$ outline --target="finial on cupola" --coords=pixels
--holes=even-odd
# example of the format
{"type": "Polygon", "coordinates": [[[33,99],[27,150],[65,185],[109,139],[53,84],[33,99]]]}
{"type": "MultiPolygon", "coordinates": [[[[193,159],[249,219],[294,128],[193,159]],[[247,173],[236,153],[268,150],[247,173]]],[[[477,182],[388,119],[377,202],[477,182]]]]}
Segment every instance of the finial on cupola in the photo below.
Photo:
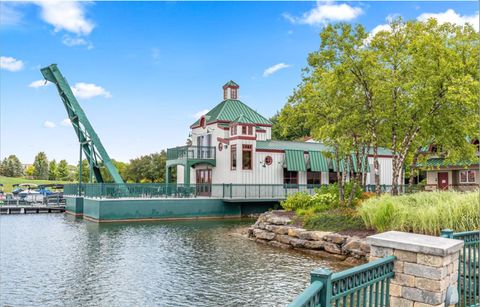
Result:
{"type": "Polygon", "coordinates": [[[224,100],[231,99],[237,99],[238,95],[238,93],[239,85],[234,82],[235,81],[230,80],[230,81],[226,83],[223,87],[224,93],[224,100]]]}

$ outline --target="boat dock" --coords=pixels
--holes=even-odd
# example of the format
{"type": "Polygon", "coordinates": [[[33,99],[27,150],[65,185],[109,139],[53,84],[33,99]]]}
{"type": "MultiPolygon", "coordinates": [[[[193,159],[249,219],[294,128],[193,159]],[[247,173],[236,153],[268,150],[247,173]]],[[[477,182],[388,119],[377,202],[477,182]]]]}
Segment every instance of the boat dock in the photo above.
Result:
{"type": "Polygon", "coordinates": [[[0,206],[0,214],[17,214],[50,213],[60,213],[65,212],[65,205],[44,206],[42,205],[21,205],[17,206],[4,205],[0,206]]]}

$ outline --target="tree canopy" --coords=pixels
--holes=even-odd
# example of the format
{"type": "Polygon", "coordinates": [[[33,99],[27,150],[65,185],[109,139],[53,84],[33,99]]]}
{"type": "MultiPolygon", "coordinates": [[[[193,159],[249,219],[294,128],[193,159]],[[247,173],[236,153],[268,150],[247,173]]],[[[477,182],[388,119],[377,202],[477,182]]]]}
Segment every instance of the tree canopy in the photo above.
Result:
{"type": "MultiPolygon", "coordinates": [[[[479,115],[478,103],[479,91],[479,43],[478,34],[471,25],[459,26],[447,23],[439,24],[434,18],[425,22],[396,20],[391,21],[388,30],[380,31],[373,36],[366,31],[362,25],[338,24],[325,26],[320,33],[321,43],[319,49],[308,56],[308,65],[305,69],[301,83],[278,115],[273,130],[285,138],[307,133],[315,139],[333,147],[335,162],[342,161],[349,166],[355,159],[358,167],[370,150],[374,153],[374,172],[378,183],[378,164],[376,152],[380,146],[388,148],[394,153],[392,186],[394,194],[401,179],[405,164],[421,147],[431,143],[442,144],[447,159],[456,160],[473,158],[476,148],[468,141],[478,137],[479,115]],[[353,153],[357,159],[350,158],[353,153]]],[[[358,182],[362,183],[362,178],[357,177],[358,182]]]]}

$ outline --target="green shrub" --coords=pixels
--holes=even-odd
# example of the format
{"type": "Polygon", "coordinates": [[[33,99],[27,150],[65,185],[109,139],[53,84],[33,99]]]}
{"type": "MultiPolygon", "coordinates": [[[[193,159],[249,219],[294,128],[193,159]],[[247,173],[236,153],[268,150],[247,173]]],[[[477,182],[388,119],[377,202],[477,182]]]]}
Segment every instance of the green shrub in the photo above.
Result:
{"type": "Polygon", "coordinates": [[[449,228],[455,231],[462,231],[475,230],[479,228],[479,214],[480,210],[479,191],[466,193],[458,192],[422,192],[406,195],[398,196],[384,195],[364,201],[359,209],[359,213],[367,227],[372,228],[380,232],[391,230],[405,231],[425,234],[438,235],[442,229],[449,228]]]}
{"type": "Polygon", "coordinates": [[[347,210],[343,209],[334,209],[327,211],[323,212],[313,215],[309,215],[304,218],[304,227],[309,230],[332,231],[355,230],[360,230],[365,229],[365,227],[361,217],[357,215],[354,211],[350,212],[354,209],[347,210]]]}

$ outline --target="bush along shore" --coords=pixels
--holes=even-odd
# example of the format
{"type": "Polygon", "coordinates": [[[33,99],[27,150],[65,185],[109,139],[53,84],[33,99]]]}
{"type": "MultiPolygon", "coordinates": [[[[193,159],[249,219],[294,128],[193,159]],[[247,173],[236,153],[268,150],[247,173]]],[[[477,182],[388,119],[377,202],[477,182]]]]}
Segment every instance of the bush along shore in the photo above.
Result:
{"type": "Polygon", "coordinates": [[[370,246],[366,242],[364,238],[325,231],[309,231],[293,224],[294,221],[282,210],[277,210],[261,214],[254,225],[249,228],[248,233],[249,238],[257,242],[267,244],[274,247],[289,249],[294,249],[327,258],[345,262],[345,264],[355,264],[367,262],[370,250],[370,246]]]}

